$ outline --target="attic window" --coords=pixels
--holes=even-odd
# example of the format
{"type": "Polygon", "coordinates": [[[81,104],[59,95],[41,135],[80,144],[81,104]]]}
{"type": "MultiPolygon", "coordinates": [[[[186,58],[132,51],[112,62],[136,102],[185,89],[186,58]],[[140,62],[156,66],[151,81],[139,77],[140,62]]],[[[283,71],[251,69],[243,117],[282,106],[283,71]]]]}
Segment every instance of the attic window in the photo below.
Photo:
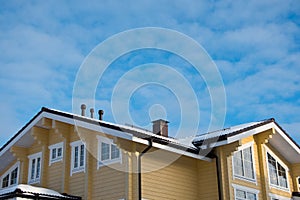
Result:
{"type": "Polygon", "coordinates": [[[5,188],[16,185],[17,183],[18,185],[19,169],[19,162],[17,162],[17,163],[13,165],[10,169],[1,176],[1,188],[5,188]]]}
{"type": "Polygon", "coordinates": [[[268,165],[269,179],[271,186],[273,186],[284,189],[288,189],[287,172],[287,168],[281,163],[279,161],[274,155],[271,155],[268,151],[267,154],[267,159],[268,165]]]}
{"type": "Polygon", "coordinates": [[[97,136],[98,140],[98,168],[103,165],[107,165],[109,164],[121,162],[121,153],[119,148],[115,145],[111,139],[99,136],[97,136]]]}
{"type": "Polygon", "coordinates": [[[71,175],[74,173],[80,172],[84,172],[85,171],[86,155],[86,150],[85,146],[83,142],[79,140],[79,141],[72,142],[71,144],[70,144],[72,148],[71,161],[71,175]]]}
{"type": "Polygon", "coordinates": [[[233,170],[235,179],[236,178],[241,178],[245,180],[251,181],[255,181],[255,174],[253,158],[253,152],[252,143],[247,144],[249,145],[244,145],[239,151],[235,152],[233,156],[233,166],[234,170],[233,170]]]}
{"type": "Polygon", "coordinates": [[[42,156],[42,152],[38,152],[40,153],[33,154],[29,156],[28,155],[29,160],[28,177],[28,182],[29,184],[38,183],[40,182],[41,174],[41,168],[42,156]]]}
{"type": "Polygon", "coordinates": [[[55,144],[54,144],[48,147],[50,151],[49,167],[52,163],[53,163],[61,161],[63,157],[63,142],[55,144]]]}

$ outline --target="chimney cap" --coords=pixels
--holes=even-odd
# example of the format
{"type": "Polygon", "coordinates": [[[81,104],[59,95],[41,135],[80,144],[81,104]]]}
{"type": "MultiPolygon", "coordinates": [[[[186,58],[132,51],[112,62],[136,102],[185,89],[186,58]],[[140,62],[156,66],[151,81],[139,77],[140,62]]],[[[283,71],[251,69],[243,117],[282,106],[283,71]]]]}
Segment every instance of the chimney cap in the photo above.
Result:
{"type": "Polygon", "coordinates": [[[162,119],[158,119],[153,121],[152,122],[152,123],[156,123],[161,122],[168,123],[170,122],[162,119]]]}

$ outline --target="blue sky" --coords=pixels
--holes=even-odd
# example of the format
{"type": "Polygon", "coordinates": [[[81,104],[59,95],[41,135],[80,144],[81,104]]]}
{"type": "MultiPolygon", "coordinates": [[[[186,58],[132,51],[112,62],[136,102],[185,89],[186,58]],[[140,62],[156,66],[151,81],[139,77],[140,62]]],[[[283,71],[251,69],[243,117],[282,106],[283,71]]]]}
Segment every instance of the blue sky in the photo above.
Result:
{"type": "MultiPolygon", "coordinates": [[[[42,106],[71,112],[73,87],[77,73],[85,57],[100,43],[109,37],[120,32],[135,28],[150,27],[160,27],[176,30],[196,40],[207,52],[215,62],[222,77],[226,92],[226,112],[225,127],[274,117],[279,124],[300,144],[300,1],[260,1],[170,1],[121,1],[71,1],[7,1],[1,0],[0,15],[0,119],[0,147],[40,110],[42,106]]],[[[124,55],[112,63],[101,80],[96,92],[96,109],[104,108],[106,121],[114,121],[111,109],[111,96],[115,85],[122,76],[139,65],[155,62],[173,67],[188,80],[193,87],[200,105],[201,124],[198,132],[205,132],[209,120],[211,108],[209,93],[202,77],[184,60],[170,53],[157,50],[147,49],[124,55]]],[[[165,117],[170,121],[171,131],[175,131],[180,120],[180,110],[178,100],[169,88],[149,84],[136,90],[131,97],[129,108],[134,124],[147,128],[154,117],[165,117]]]]}

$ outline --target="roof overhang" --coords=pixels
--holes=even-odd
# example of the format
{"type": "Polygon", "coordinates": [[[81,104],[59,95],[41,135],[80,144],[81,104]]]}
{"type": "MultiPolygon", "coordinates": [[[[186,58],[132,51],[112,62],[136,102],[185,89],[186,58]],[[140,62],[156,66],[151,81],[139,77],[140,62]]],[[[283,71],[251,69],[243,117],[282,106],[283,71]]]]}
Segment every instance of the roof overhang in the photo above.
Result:
{"type": "Polygon", "coordinates": [[[72,125],[90,130],[107,134],[116,137],[136,142],[142,144],[147,144],[148,142],[147,138],[153,137],[154,139],[153,146],[162,149],[173,152],[179,154],[203,160],[212,161],[208,157],[197,155],[197,148],[189,147],[182,144],[176,143],[175,139],[170,139],[130,127],[116,124],[82,116],[77,115],[65,112],[54,110],[46,108],[42,108],[40,112],[35,115],[27,124],[4,145],[0,150],[0,163],[2,163],[0,166],[0,171],[4,170],[7,166],[7,165],[15,160],[12,152],[10,152],[11,147],[15,146],[29,148],[34,142],[34,138],[30,133],[31,129],[35,126],[42,128],[48,128],[43,126],[42,121],[45,117],[46,118],[72,125]],[[137,137],[134,133],[142,134],[145,137],[137,137]]]}
{"type": "Polygon", "coordinates": [[[292,138],[273,120],[272,121],[268,121],[268,123],[263,123],[260,125],[253,128],[245,129],[245,131],[234,133],[230,133],[225,136],[219,138],[215,138],[213,142],[205,141],[201,141],[199,148],[207,149],[208,148],[213,148],[224,145],[233,143],[234,142],[242,140],[244,138],[255,135],[268,130],[273,129],[275,130],[275,134],[270,138],[268,142],[291,163],[300,163],[300,148],[292,138]]]}

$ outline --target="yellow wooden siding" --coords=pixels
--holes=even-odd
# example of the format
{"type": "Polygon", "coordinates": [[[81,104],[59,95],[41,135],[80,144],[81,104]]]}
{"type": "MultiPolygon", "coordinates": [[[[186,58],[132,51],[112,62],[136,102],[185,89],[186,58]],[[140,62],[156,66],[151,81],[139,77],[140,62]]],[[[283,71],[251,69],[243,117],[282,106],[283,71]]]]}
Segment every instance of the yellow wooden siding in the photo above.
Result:
{"type": "Polygon", "coordinates": [[[199,199],[204,200],[218,200],[219,196],[218,195],[218,184],[217,175],[216,160],[215,158],[212,162],[202,161],[198,160],[198,181],[199,199]]]}
{"type": "Polygon", "coordinates": [[[197,160],[183,156],[179,157],[176,161],[172,163],[168,163],[170,157],[175,156],[161,150],[159,151],[160,156],[156,156],[157,154],[153,156],[150,154],[145,154],[142,158],[142,197],[146,199],[186,199],[184,200],[193,199],[198,199],[198,194],[200,189],[198,182],[197,164],[197,160]],[[156,171],[157,165],[158,166],[164,167],[156,171]]]}
{"type": "Polygon", "coordinates": [[[124,162],[124,156],[122,156],[123,160],[121,163],[114,163],[107,166],[102,166],[98,169],[97,170],[98,167],[97,158],[93,157],[93,158],[89,160],[92,161],[90,166],[92,171],[90,176],[89,177],[90,184],[92,192],[91,193],[92,196],[88,199],[104,199],[102,200],[111,199],[119,199],[126,198],[125,188],[127,180],[126,179],[126,162],[124,162]]]}
{"type": "Polygon", "coordinates": [[[63,192],[62,189],[63,179],[62,181],[63,166],[63,162],[61,161],[53,163],[48,167],[47,180],[46,178],[47,186],[47,187],[59,192],[63,192]]]}
{"type": "Polygon", "coordinates": [[[69,190],[70,194],[78,196],[84,197],[85,193],[85,186],[84,188],[85,182],[85,173],[81,172],[77,173],[74,173],[69,179],[69,184],[68,182],[69,190]]]}

